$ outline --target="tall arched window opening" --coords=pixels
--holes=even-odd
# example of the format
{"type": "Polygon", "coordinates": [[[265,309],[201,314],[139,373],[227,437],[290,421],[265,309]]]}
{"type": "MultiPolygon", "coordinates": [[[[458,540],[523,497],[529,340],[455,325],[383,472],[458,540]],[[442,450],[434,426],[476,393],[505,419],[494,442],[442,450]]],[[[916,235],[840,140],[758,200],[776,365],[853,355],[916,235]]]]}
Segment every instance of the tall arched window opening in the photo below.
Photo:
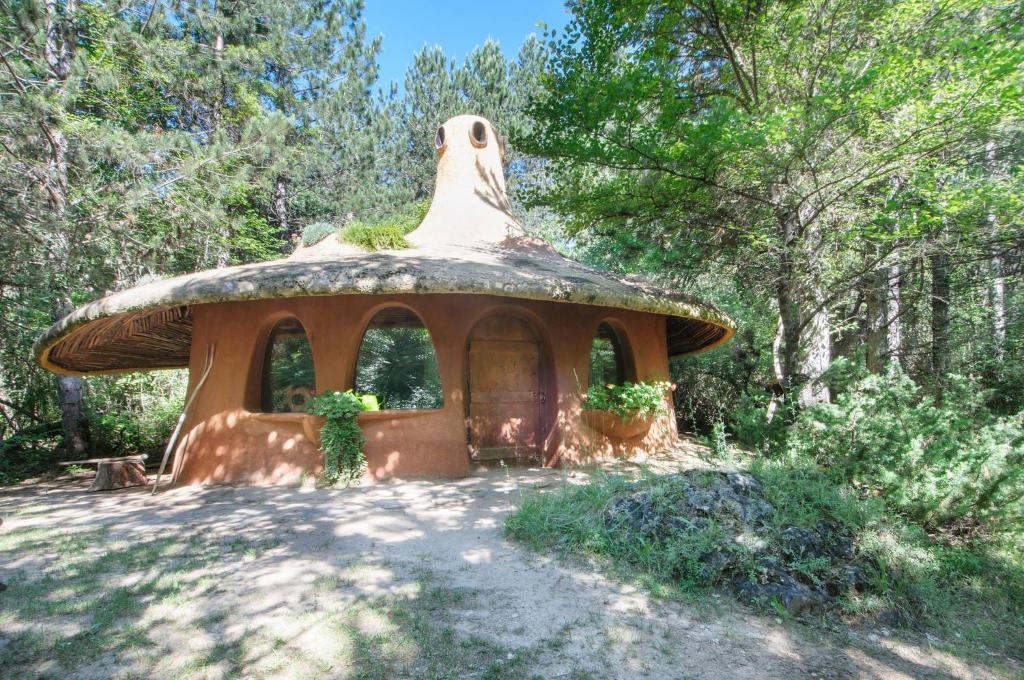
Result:
{"type": "Polygon", "coordinates": [[[297,319],[291,318],[278,323],[271,332],[267,344],[262,373],[261,398],[262,411],[275,413],[306,412],[309,401],[315,393],[315,372],[311,348],[303,326],[297,319]]]}
{"type": "Polygon", "coordinates": [[[589,386],[614,384],[619,385],[624,381],[634,379],[631,369],[631,365],[625,352],[623,343],[615,329],[606,322],[602,322],[598,327],[592,342],[589,364],[589,386]]]}
{"type": "Polygon", "coordinates": [[[391,307],[378,312],[371,320],[364,333],[357,358],[355,388],[357,392],[375,395],[382,409],[393,410],[408,410],[440,408],[443,404],[443,395],[435,349],[429,332],[417,315],[405,308],[391,307]]]}

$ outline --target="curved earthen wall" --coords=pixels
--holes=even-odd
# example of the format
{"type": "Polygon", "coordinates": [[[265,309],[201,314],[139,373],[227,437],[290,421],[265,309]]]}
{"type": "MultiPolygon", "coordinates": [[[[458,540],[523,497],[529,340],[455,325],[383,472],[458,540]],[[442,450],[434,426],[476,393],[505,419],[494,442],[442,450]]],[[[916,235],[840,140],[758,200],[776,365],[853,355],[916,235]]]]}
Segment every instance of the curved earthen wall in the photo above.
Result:
{"type": "Polygon", "coordinates": [[[423,476],[456,477],[470,473],[465,402],[467,341],[475,324],[494,313],[519,315],[532,322],[542,339],[546,392],[544,454],[546,465],[562,465],[658,448],[676,440],[675,419],[671,411],[659,417],[647,434],[628,440],[612,440],[592,430],[580,421],[580,392],[585,392],[591,343],[599,322],[611,320],[626,337],[638,379],[666,379],[668,374],[665,316],[566,303],[517,300],[481,295],[427,295],[314,297],[198,305],[194,309],[194,331],[190,364],[190,392],[200,377],[210,342],[216,345],[216,358],[208,379],[193,404],[174,462],[176,484],[209,483],[293,484],[320,474],[322,459],[317,440],[318,419],[302,414],[258,414],[259,373],[268,334],[276,322],[292,315],[304,325],[313,353],[318,391],[349,389],[353,384],[356,356],[366,323],[379,309],[396,303],[416,312],[429,330],[435,346],[444,395],[443,408],[425,411],[386,411],[363,414],[360,419],[367,441],[368,476],[374,479],[423,476]]]}

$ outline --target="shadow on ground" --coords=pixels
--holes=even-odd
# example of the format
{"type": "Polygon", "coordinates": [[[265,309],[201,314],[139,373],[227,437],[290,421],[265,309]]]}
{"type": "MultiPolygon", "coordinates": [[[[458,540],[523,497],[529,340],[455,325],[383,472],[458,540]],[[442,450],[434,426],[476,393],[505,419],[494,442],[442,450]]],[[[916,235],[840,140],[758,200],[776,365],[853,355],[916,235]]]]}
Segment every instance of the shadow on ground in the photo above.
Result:
{"type": "Polygon", "coordinates": [[[574,678],[677,677],[712,678],[871,677],[944,678],[1001,676],[998,670],[963,661],[914,639],[868,640],[756,615],[722,597],[703,604],[655,601],[631,585],[610,581],[592,569],[566,565],[524,551],[502,538],[503,521],[527,488],[553,488],[575,478],[553,470],[498,470],[461,480],[404,482],[341,490],[240,487],[177,488],[152,496],[142,488],[96,495],[84,493],[88,481],[28,485],[0,490],[0,510],[6,522],[0,537],[0,579],[10,586],[0,597],[0,674],[9,677],[553,677],[574,678]]]}

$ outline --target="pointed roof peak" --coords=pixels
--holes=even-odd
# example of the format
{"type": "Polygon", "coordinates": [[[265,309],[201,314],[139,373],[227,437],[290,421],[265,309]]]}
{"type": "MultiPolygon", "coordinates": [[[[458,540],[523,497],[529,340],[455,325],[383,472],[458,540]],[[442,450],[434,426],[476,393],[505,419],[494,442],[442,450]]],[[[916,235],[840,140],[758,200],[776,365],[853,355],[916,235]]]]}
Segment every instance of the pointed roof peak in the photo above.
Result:
{"type": "Polygon", "coordinates": [[[494,125],[484,117],[476,115],[458,115],[439,126],[435,134],[434,145],[438,158],[437,175],[433,199],[423,222],[407,237],[410,243],[422,247],[434,245],[497,243],[525,235],[525,231],[512,214],[508,199],[503,168],[504,142],[494,125]]]}

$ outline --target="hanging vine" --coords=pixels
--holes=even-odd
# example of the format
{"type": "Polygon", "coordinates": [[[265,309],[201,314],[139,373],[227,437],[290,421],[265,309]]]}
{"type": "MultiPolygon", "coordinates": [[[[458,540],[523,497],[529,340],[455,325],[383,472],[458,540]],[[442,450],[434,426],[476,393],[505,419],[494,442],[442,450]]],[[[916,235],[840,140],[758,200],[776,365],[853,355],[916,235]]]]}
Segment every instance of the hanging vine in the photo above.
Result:
{"type": "Polygon", "coordinates": [[[344,392],[336,391],[323,393],[314,398],[310,404],[309,413],[325,417],[326,421],[320,430],[321,449],[325,457],[321,482],[330,485],[342,481],[347,485],[357,482],[362,476],[367,464],[363,449],[365,438],[357,422],[357,415],[366,409],[364,402],[352,390],[344,392]]]}

